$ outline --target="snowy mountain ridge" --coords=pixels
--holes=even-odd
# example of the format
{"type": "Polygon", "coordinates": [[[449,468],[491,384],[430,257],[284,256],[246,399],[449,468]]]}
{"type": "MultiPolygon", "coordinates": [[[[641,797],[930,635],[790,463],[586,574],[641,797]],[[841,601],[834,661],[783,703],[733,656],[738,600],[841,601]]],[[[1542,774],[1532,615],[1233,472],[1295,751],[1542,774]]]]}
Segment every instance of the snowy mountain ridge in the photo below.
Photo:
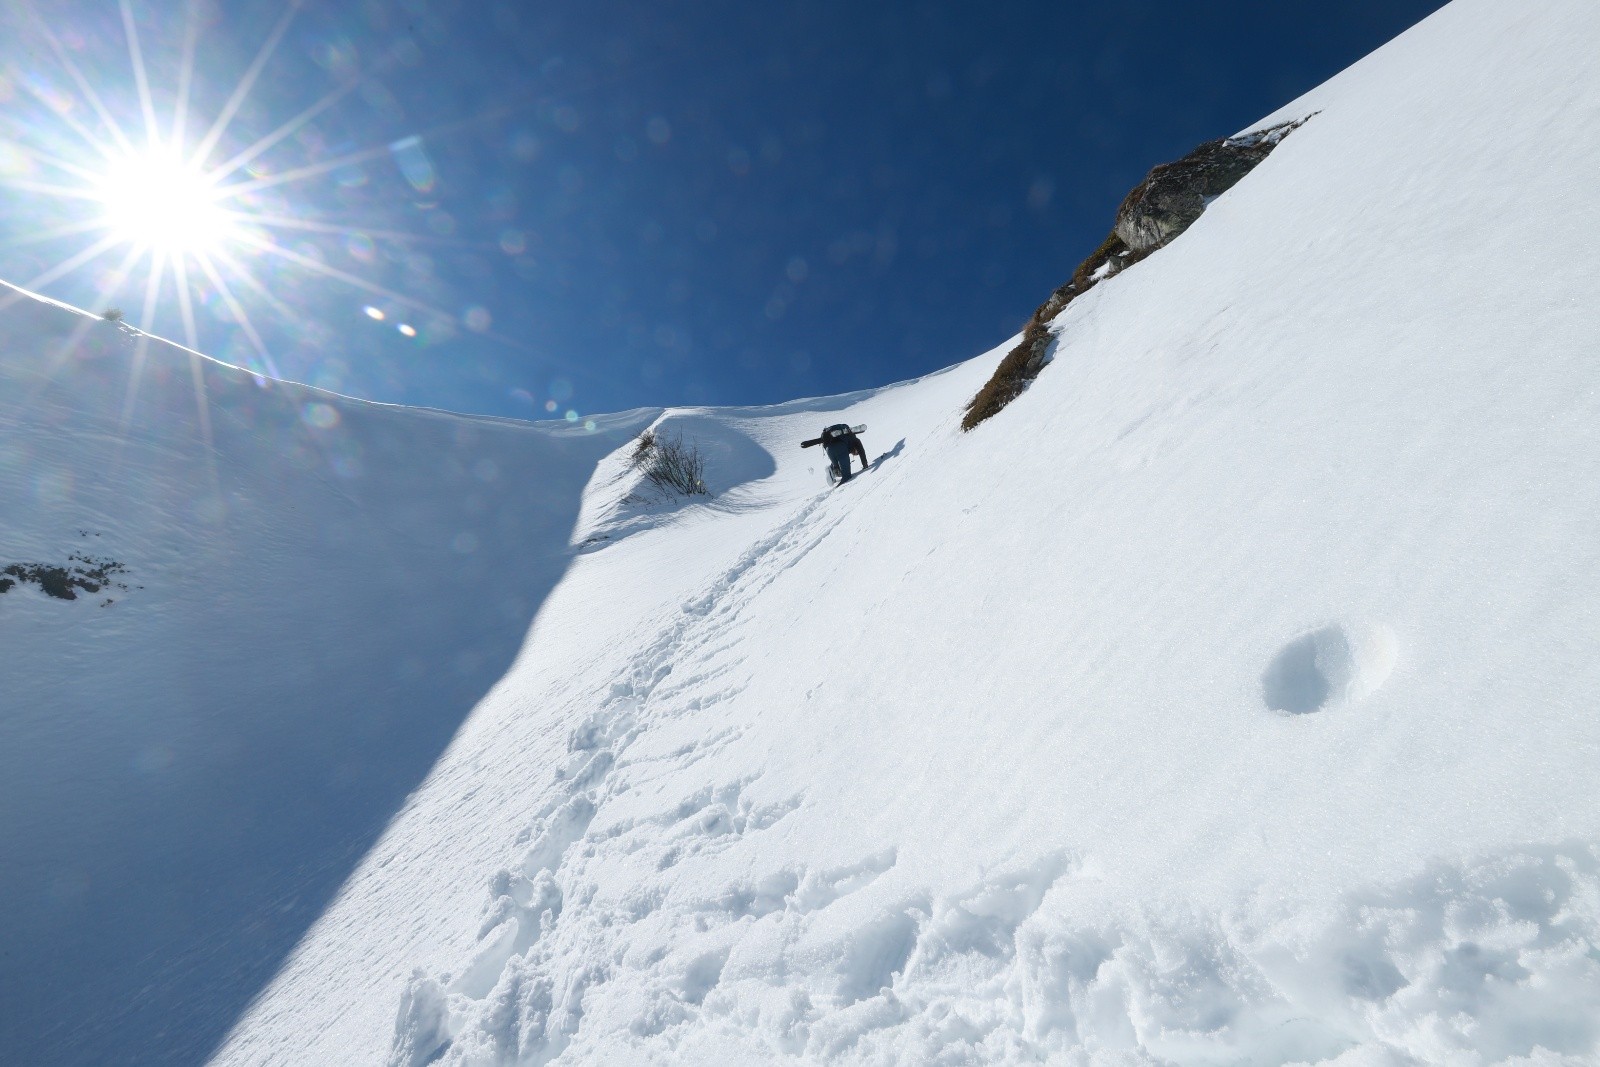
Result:
{"type": "Polygon", "coordinates": [[[1597,603],[1600,209],[1588,194],[1600,146],[1575,134],[1600,116],[1600,10],[1577,0],[1526,8],[1461,0],[1254,128],[1319,111],[1170,245],[1084,294],[1052,322],[1053,361],[1005,411],[964,435],[961,408],[1015,341],[914,383],[766,408],[644,410],[574,425],[502,423],[372,405],[258,378],[43,302],[13,299],[0,313],[0,473],[8,563],[56,560],[82,529],[141,586],[105,609],[19,587],[0,596],[0,639],[22,669],[0,697],[0,799],[8,908],[0,973],[0,1045],[27,1062],[486,1064],[592,1063],[1581,1064],[1600,1062],[1600,840],[1597,603]],[[707,497],[643,499],[628,461],[635,436],[652,427],[703,447],[707,497]],[[873,470],[833,491],[801,441],[833,422],[865,423],[873,470]]]}

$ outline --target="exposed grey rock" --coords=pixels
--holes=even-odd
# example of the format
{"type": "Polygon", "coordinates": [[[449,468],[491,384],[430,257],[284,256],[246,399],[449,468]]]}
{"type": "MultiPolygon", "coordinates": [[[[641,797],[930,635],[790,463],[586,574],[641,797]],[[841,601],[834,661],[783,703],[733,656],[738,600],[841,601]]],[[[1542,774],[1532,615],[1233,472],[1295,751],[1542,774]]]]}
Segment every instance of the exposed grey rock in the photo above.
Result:
{"type": "Polygon", "coordinates": [[[1143,254],[1165,245],[1199,218],[1210,201],[1228,190],[1270,154],[1282,138],[1306,120],[1301,120],[1236,137],[1207,142],[1179,160],[1154,167],[1143,181],[1130,192],[1118,209],[1115,232],[1133,252],[1143,254]]]}
{"type": "Polygon", "coordinates": [[[1048,325],[1065,307],[1094,286],[1133,265],[1183,232],[1204,210],[1209,201],[1233,186],[1273,150],[1283,137],[1307,121],[1308,117],[1235,137],[1205,143],[1178,161],[1158,166],[1129,194],[1119,209],[1113,232],[1032,315],[1018,344],[1000,362],[991,378],[966,405],[961,429],[970,431],[1020,395],[1048,362],[1053,338],[1048,325]]]}

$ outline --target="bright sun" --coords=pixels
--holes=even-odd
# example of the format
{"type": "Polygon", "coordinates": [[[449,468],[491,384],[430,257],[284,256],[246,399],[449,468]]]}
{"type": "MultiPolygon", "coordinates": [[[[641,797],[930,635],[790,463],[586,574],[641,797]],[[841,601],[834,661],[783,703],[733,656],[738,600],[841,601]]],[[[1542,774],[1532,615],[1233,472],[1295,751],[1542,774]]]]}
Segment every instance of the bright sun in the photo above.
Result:
{"type": "MultiPolygon", "coordinates": [[[[97,290],[88,306],[112,308],[143,290],[143,301],[124,320],[144,331],[162,323],[162,302],[175,295],[186,347],[199,351],[202,325],[215,321],[232,351],[244,343],[251,369],[280,376],[269,343],[250,315],[257,301],[287,324],[301,316],[260,272],[299,271],[358,289],[389,308],[422,311],[434,322],[450,322],[453,313],[335,266],[321,255],[322,243],[340,241],[362,264],[373,264],[377,239],[401,248],[425,237],[326,220],[308,205],[295,205],[291,187],[337,173],[354,172],[366,183],[365,163],[393,157],[419,193],[434,177],[415,173],[422,135],[310,159],[281,154],[271,166],[263,157],[287,141],[289,153],[313,120],[370,82],[342,74],[314,101],[246,145],[225,143],[243,107],[305,2],[275,3],[282,12],[211,122],[202,128],[191,106],[204,23],[212,21],[206,3],[167,4],[166,9],[186,8],[180,53],[148,64],[137,31],[134,7],[150,8],[152,19],[164,5],[135,5],[123,0],[109,6],[120,10],[133,82],[106,72],[120,95],[103,99],[92,75],[73,58],[79,47],[59,38],[43,15],[33,14],[27,54],[54,55],[55,73],[15,82],[0,70],[0,214],[6,246],[71,239],[82,245],[24,282],[23,289],[38,291],[64,277],[87,274],[97,290]],[[12,223],[36,211],[53,225],[12,238],[12,223]],[[158,94],[149,82],[151,69],[175,73],[175,91],[158,94]],[[56,200],[61,204],[12,203],[16,191],[56,200]],[[132,113],[136,101],[143,126],[125,129],[115,116],[132,113]],[[285,232],[298,235],[292,246],[280,239],[285,232]],[[76,96],[58,87],[70,83],[78,87],[76,96]]],[[[12,33],[12,2],[0,0],[0,24],[12,33]]],[[[417,339],[418,328],[399,320],[394,327],[404,338],[417,339]]],[[[254,110],[258,120],[271,112],[263,104],[254,110]]],[[[23,2],[21,10],[50,6],[23,2]]]]}
{"type": "Polygon", "coordinates": [[[127,156],[113,164],[99,183],[98,196],[104,206],[103,223],[118,240],[169,254],[205,254],[218,248],[232,232],[231,214],[222,207],[216,181],[177,154],[154,150],[143,154],[127,156]]]}

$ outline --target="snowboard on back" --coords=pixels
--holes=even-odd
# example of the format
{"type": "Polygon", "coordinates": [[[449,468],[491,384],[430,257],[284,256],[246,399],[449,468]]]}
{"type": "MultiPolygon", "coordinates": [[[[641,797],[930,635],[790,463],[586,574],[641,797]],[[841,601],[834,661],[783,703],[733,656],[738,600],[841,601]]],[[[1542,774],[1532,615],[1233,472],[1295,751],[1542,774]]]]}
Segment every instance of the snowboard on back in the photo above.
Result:
{"type": "Polygon", "coordinates": [[[831,439],[843,436],[847,433],[854,434],[860,434],[865,432],[867,428],[865,424],[853,426],[846,426],[842,423],[837,426],[829,427],[824,430],[822,436],[801,442],[801,448],[807,448],[822,444],[831,439]]]}
{"type": "MultiPolygon", "coordinates": [[[[865,424],[850,426],[843,424],[827,427],[818,438],[803,441],[800,447],[807,448],[846,436],[848,434],[860,434],[865,432],[867,428],[865,424]]],[[[831,488],[852,479],[859,475],[853,475],[848,478],[842,477],[837,467],[831,461],[825,473],[831,488]]],[[[869,462],[860,473],[864,473],[872,468],[869,462]]]]}

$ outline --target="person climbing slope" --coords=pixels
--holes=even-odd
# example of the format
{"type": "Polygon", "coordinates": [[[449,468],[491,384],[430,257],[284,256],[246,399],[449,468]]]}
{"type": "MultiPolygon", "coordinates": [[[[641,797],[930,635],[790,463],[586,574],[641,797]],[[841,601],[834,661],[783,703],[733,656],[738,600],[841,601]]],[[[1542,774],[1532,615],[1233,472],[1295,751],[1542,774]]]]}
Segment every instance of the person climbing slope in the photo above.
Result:
{"type": "Polygon", "coordinates": [[[830,459],[829,481],[836,483],[848,481],[852,477],[850,459],[852,453],[860,458],[863,473],[870,465],[864,445],[858,435],[866,430],[865,425],[852,427],[847,424],[834,424],[825,428],[819,437],[802,442],[802,447],[811,447],[819,444],[823,445],[830,459]]]}

